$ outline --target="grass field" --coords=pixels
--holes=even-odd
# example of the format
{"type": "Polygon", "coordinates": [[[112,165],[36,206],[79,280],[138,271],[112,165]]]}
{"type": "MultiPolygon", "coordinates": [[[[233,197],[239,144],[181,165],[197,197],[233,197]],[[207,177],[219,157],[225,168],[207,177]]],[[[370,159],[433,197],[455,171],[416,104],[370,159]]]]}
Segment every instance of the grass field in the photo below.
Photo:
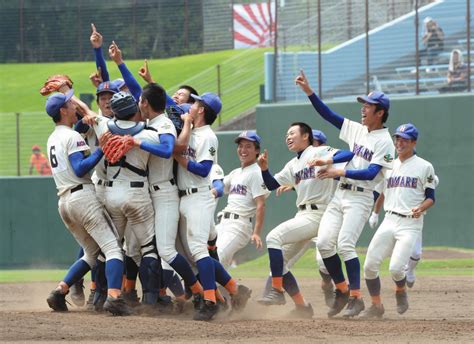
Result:
{"type": "MultiPolygon", "coordinates": [[[[474,276],[474,261],[471,259],[451,259],[441,260],[423,259],[417,268],[417,274],[423,276],[448,276],[452,275],[467,276],[474,276]]],[[[59,281],[64,277],[66,270],[60,269],[38,269],[33,270],[0,270],[0,283],[38,282],[59,281]]],[[[238,278],[260,277],[265,278],[268,274],[269,268],[268,255],[264,255],[256,259],[242,264],[231,270],[232,276],[238,278]]],[[[314,249],[306,251],[306,253],[291,270],[297,277],[319,276],[314,258],[314,249]]],[[[381,270],[381,275],[385,276],[389,275],[388,268],[388,258],[383,263],[381,270]]],[[[446,248],[423,248],[426,250],[433,250],[446,251],[446,248]]],[[[365,254],[360,254],[361,264],[361,270],[365,259],[365,254]]],[[[468,250],[451,249],[460,252],[473,252],[468,250]]]]}

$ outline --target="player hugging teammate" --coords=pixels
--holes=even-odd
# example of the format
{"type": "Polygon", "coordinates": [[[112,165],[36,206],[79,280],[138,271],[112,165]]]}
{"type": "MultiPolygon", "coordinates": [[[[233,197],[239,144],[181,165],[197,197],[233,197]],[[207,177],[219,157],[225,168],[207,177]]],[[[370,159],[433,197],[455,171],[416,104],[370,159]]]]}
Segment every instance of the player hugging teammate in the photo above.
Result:
{"type": "MultiPolygon", "coordinates": [[[[268,151],[261,152],[262,139],[255,131],[244,131],[235,138],[240,166],[226,175],[217,164],[218,140],[211,127],[223,107],[220,98],[212,93],[199,94],[194,88],[183,84],[171,98],[153,79],[146,60],[138,74],[148,83],[143,89],[124,63],[121,50],[114,41],[109,47],[109,54],[124,78],[110,81],[102,51],[103,37],[92,24],[91,41],[99,71],[89,76],[96,89],[99,113],[95,113],[73,95],[73,83],[67,76],[57,75],[50,77],[41,91],[44,96],[57,91],[46,100],[46,112],[57,126],[48,140],[48,155],[59,196],[59,212],[64,223],[81,247],[81,253],[64,278],[46,299],[48,304],[54,311],[67,311],[66,296],[70,292],[75,305],[84,305],[83,276],[93,269],[90,304],[97,311],[107,311],[115,315],[127,315],[135,313],[180,313],[185,309],[186,301],[193,298],[195,320],[208,321],[230,307],[221,292],[228,294],[232,311],[242,311],[251,295],[251,290],[234,279],[227,271],[235,254],[251,241],[261,249],[266,200],[272,189],[280,193],[295,189],[297,214],[271,230],[266,239],[271,274],[264,296],[257,301],[264,306],[285,304],[285,291],[296,304],[291,316],[306,318],[314,316],[312,305],[305,300],[290,269],[312,243],[316,242],[323,290],[330,318],[346,308],[343,317],[381,317],[384,313],[380,295],[379,267],[383,259],[391,254],[390,272],[396,285],[397,310],[402,315],[408,308],[406,268],[416,242],[420,240],[424,213],[435,203],[434,191],[437,181],[432,165],[414,154],[419,131],[411,124],[403,124],[395,132],[395,146],[385,124],[390,106],[389,97],[378,91],[356,99],[362,104],[360,124],[334,113],[315,95],[302,72],[295,81],[308,96],[317,112],[341,131],[340,138],[349,144],[350,151],[336,150],[326,145],[326,135],[302,122],[292,122],[286,134],[287,148],[296,155],[279,173],[271,175],[268,165],[268,151]],[[378,214],[384,201],[386,216],[369,246],[364,272],[372,304],[366,311],[360,288],[360,265],[355,246],[370,214],[380,187],[384,189],[373,211],[378,214]],[[213,220],[217,198],[228,193],[227,203],[216,226],[213,220]],[[340,256],[345,263],[349,284],[345,279],[340,256]],[[136,286],[138,276],[143,294],[138,296],[136,286]],[[168,289],[175,295],[174,301],[167,294],[168,289]],[[394,162],[395,147],[399,157],[394,162]]],[[[371,226],[376,226],[376,215],[371,215],[371,226]]]]}

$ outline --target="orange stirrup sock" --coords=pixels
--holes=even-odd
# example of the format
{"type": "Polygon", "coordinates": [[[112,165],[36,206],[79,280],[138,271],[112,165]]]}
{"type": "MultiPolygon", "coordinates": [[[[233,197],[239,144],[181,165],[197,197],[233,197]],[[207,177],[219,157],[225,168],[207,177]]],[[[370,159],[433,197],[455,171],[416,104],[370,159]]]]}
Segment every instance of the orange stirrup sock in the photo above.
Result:
{"type": "Polygon", "coordinates": [[[302,294],[299,291],[298,293],[292,296],[291,296],[293,300],[296,305],[304,305],[306,304],[302,294]]]}
{"type": "Polygon", "coordinates": [[[396,292],[402,292],[406,291],[406,286],[401,287],[397,286],[396,287],[396,292]]]}
{"type": "Polygon", "coordinates": [[[272,277],[272,287],[282,292],[283,292],[283,278],[281,277],[272,277]]]}
{"type": "Polygon", "coordinates": [[[93,290],[97,289],[96,288],[96,282],[92,281],[91,280],[91,285],[90,289],[93,290]]]}
{"type": "Polygon", "coordinates": [[[125,290],[126,286],[126,282],[127,278],[126,280],[126,275],[122,275],[122,290],[125,290]]]}
{"type": "Polygon", "coordinates": [[[228,294],[235,295],[237,292],[237,284],[236,282],[232,277],[225,286],[225,289],[230,293],[228,294]]]}
{"type": "Polygon", "coordinates": [[[161,296],[165,296],[167,295],[166,290],[166,288],[161,288],[159,294],[161,296]]]}
{"type": "Polygon", "coordinates": [[[356,289],[354,290],[350,290],[350,296],[353,297],[360,299],[362,297],[361,294],[360,289],[356,289]]]}
{"type": "Polygon", "coordinates": [[[120,296],[121,294],[121,290],[119,289],[108,289],[108,295],[113,297],[116,298],[120,296]]]}
{"type": "Polygon", "coordinates": [[[190,286],[190,288],[193,294],[198,294],[198,293],[202,295],[203,294],[203,290],[202,286],[198,280],[194,285],[190,286]]]}
{"type": "Polygon", "coordinates": [[[127,279],[125,283],[125,291],[128,292],[129,292],[135,289],[136,287],[136,280],[131,280],[127,279]]]}
{"type": "Polygon", "coordinates": [[[218,290],[220,289],[216,289],[215,292],[216,296],[216,300],[220,301],[220,302],[224,303],[226,302],[224,297],[222,295],[220,291],[218,290]]]}
{"type": "Polygon", "coordinates": [[[380,295],[376,296],[371,296],[372,303],[375,305],[380,305],[381,303],[381,299],[380,295]]]}
{"type": "Polygon", "coordinates": [[[341,292],[346,293],[348,290],[348,286],[346,281],[344,281],[339,283],[338,282],[335,286],[337,287],[335,288],[341,291],[341,292]]]}
{"type": "Polygon", "coordinates": [[[204,290],[204,299],[211,302],[216,303],[216,295],[215,290],[204,290]]]}

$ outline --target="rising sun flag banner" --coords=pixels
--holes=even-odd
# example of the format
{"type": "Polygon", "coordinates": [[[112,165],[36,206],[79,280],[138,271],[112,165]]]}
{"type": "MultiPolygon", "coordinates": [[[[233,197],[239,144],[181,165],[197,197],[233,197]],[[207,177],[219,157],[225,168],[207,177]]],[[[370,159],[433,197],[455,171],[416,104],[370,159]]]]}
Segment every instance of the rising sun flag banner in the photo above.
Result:
{"type": "Polygon", "coordinates": [[[266,3],[240,4],[234,4],[233,9],[234,37],[234,47],[237,49],[241,48],[264,47],[272,46],[273,36],[275,25],[274,21],[275,15],[275,2],[266,3]]]}

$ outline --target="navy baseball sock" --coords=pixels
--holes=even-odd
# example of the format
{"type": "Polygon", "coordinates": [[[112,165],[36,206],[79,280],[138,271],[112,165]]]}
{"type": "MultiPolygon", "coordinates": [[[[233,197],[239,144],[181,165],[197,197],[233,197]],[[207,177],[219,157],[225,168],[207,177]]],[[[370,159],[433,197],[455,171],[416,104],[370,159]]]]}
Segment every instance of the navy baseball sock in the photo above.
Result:
{"type": "Polygon", "coordinates": [[[139,268],[140,278],[142,285],[144,296],[143,302],[148,304],[156,303],[159,294],[160,286],[160,262],[157,258],[151,257],[143,257],[139,268]]]}
{"type": "Polygon", "coordinates": [[[175,297],[180,297],[184,295],[184,289],[178,274],[175,273],[171,278],[171,279],[168,286],[171,291],[175,297]]]}
{"type": "Polygon", "coordinates": [[[224,268],[220,262],[212,258],[211,258],[213,262],[215,269],[215,278],[216,282],[225,287],[232,277],[230,275],[224,268]]]}
{"type": "Polygon", "coordinates": [[[324,264],[325,265],[335,284],[337,284],[345,282],[345,278],[343,273],[341,261],[338,255],[336,254],[332,256],[327,258],[323,258],[324,264]]]}
{"type": "Polygon", "coordinates": [[[358,257],[345,261],[346,270],[348,275],[349,285],[350,290],[360,290],[360,263],[358,257]]]}
{"type": "Polygon", "coordinates": [[[211,257],[207,256],[196,261],[196,264],[199,271],[199,276],[204,292],[204,299],[209,301],[216,302],[215,291],[215,269],[213,261],[211,257]]]}
{"type": "Polygon", "coordinates": [[[278,249],[268,248],[270,263],[270,267],[272,275],[272,277],[282,277],[283,271],[283,266],[284,262],[283,257],[282,250],[278,249]]]}
{"type": "Polygon", "coordinates": [[[168,289],[172,276],[173,278],[174,272],[173,270],[162,269],[161,278],[161,289],[168,289]]]}
{"type": "Polygon", "coordinates": [[[122,279],[123,265],[124,265],[122,261],[118,259],[111,259],[105,262],[105,272],[109,289],[121,289],[122,285],[122,279]]]}
{"type": "Polygon", "coordinates": [[[374,279],[366,279],[366,283],[369,293],[372,297],[375,296],[380,296],[381,286],[380,278],[378,277],[374,279]]]}
{"type": "Polygon", "coordinates": [[[189,264],[186,260],[179,252],[172,262],[169,263],[172,268],[183,278],[185,284],[190,287],[194,285],[197,281],[197,279],[192,270],[189,264]]]}
{"type": "Polygon", "coordinates": [[[68,286],[69,287],[71,286],[78,281],[90,270],[90,266],[83,260],[79,259],[70,267],[65,277],[64,276],[64,281],[68,286]]]}
{"type": "Polygon", "coordinates": [[[284,275],[283,276],[283,286],[286,292],[291,296],[292,296],[300,292],[297,282],[295,278],[290,271],[284,275]]]}
{"type": "Polygon", "coordinates": [[[399,281],[394,281],[397,287],[397,291],[401,291],[405,290],[406,282],[406,277],[401,280],[399,281]]]}
{"type": "Polygon", "coordinates": [[[94,283],[95,283],[97,270],[97,263],[91,270],[91,282],[94,283]]]}
{"type": "Polygon", "coordinates": [[[124,264],[126,272],[126,276],[127,280],[136,280],[137,278],[138,273],[139,269],[137,265],[134,260],[130,257],[129,256],[125,256],[125,264],[124,264]]]}

